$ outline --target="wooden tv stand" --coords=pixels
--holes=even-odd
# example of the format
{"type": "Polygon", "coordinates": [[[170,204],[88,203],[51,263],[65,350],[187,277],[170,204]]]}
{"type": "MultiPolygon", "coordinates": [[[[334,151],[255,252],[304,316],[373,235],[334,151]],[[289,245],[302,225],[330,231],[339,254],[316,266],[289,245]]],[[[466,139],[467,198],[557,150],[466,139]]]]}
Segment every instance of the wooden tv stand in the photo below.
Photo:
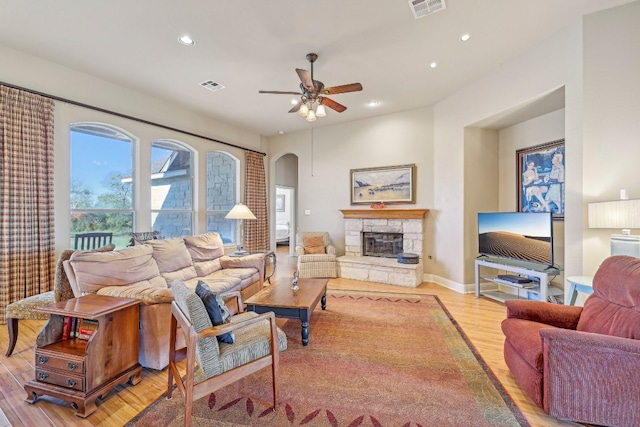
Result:
{"type": "Polygon", "coordinates": [[[53,396],[71,404],[76,410],[76,415],[84,418],[96,411],[96,399],[102,398],[117,385],[128,382],[134,385],[140,382],[141,366],[138,362],[138,344],[139,300],[97,295],[93,294],[45,306],[38,310],[49,314],[49,319],[37,337],[35,355],[35,379],[26,383],[24,388],[28,395],[26,401],[34,404],[40,395],[53,396]],[[86,319],[97,321],[97,327],[88,340],[75,337],[64,337],[65,318],[86,319]]]}

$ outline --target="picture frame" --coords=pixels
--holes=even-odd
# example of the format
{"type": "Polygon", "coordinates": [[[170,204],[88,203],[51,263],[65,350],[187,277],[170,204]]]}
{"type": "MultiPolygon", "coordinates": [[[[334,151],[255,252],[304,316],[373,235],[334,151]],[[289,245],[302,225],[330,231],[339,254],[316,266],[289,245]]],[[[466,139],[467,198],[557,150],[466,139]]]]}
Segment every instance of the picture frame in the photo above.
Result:
{"type": "Polygon", "coordinates": [[[416,204],[416,164],[405,164],[396,166],[376,167],[357,169],[351,169],[350,174],[351,200],[351,205],[364,204],[380,203],[391,204],[416,204]]]}
{"type": "Polygon", "coordinates": [[[560,220],[564,219],[565,205],[565,140],[561,139],[516,151],[517,197],[517,212],[551,212],[554,219],[560,220]]]}
{"type": "Polygon", "coordinates": [[[275,208],[276,212],[284,212],[285,210],[285,195],[283,194],[278,194],[277,196],[276,194],[275,204],[275,208]]]}

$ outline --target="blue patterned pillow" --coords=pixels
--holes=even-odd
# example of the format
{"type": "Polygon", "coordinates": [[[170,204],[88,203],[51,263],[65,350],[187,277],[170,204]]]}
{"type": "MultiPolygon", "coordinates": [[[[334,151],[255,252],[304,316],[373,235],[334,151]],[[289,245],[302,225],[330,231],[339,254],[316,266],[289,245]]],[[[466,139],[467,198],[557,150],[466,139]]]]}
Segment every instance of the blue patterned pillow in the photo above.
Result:
{"type": "MultiPolygon", "coordinates": [[[[210,290],[207,284],[201,281],[199,281],[196,287],[195,292],[201,299],[211,320],[213,325],[217,326],[225,324],[225,322],[229,312],[223,300],[210,290]],[[225,317],[223,313],[227,315],[225,317]]],[[[218,341],[226,343],[233,344],[235,340],[235,335],[231,332],[217,336],[218,341]]]]}

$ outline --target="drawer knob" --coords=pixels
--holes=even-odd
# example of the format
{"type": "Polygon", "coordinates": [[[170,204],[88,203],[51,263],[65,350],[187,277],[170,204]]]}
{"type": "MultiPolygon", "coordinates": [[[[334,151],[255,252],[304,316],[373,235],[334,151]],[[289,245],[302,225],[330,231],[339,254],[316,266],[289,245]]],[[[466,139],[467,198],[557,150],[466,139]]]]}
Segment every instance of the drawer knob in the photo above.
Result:
{"type": "Polygon", "coordinates": [[[77,385],[77,381],[73,379],[67,379],[67,384],[69,387],[73,387],[77,385]]]}
{"type": "Polygon", "coordinates": [[[71,362],[67,362],[67,366],[68,370],[72,370],[71,371],[75,370],[78,366],[76,363],[71,362]]]}
{"type": "Polygon", "coordinates": [[[38,380],[43,381],[47,379],[49,375],[46,373],[42,372],[38,372],[38,380]]]}
{"type": "Polygon", "coordinates": [[[38,363],[41,364],[46,364],[49,359],[48,357],[40,355],[39,357],[38,355],[38,363]]]}

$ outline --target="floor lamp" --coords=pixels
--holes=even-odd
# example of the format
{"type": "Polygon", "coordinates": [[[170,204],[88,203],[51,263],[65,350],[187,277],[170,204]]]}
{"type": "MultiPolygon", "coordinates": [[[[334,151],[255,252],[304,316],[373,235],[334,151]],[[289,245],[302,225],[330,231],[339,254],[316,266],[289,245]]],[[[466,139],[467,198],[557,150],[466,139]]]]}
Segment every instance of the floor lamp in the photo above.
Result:
{"type": "Polygon", "coordinates": [[[589,228],[614,229],[618,229],[622,230],[621,234],[615,234],[611,235],[611,255],[627,255],[636,257],[640,257],[640,236],[630,234],[630,229],[640,228],[640,199],[626,199],[626,190],[621,190],[621,200],[588,203],[588,222],[589,228]]]}
{"type": "Polygon", "coordinates": [[[240,234],[240,241],[237,247],[237,251],[232,254],[234,255],[243,255],[247,253],[244,249],[244,227],[243,220],[250,219],[257,219],[255,216],[247,206],[241,203],[238,203],[229,211],[225,217],[225,219],[230,219],[239,220],[240,234]]]}

